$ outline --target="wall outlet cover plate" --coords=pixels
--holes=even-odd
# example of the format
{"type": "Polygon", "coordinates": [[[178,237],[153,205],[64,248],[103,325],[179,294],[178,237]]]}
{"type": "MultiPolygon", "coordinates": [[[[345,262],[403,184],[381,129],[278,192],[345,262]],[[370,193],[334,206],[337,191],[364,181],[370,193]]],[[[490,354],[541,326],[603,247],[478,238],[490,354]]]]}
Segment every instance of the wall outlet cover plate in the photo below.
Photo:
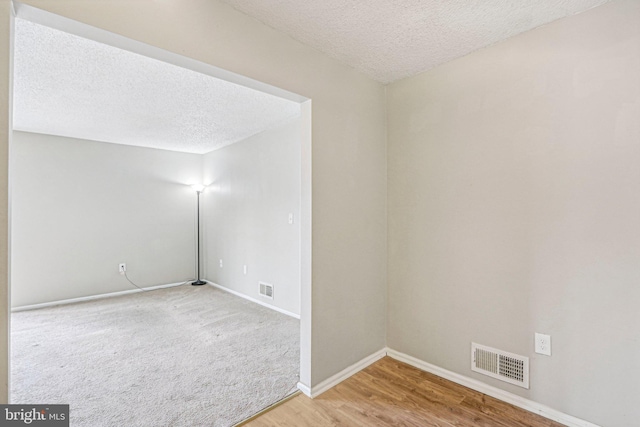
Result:
{"type": "Polygon", "coordinates": [[[548,355],[546,356],[551,356],[551,339],[550,335],[543,334],[539,333],[535,333],[535,352],[539,354],[548,355]]]}

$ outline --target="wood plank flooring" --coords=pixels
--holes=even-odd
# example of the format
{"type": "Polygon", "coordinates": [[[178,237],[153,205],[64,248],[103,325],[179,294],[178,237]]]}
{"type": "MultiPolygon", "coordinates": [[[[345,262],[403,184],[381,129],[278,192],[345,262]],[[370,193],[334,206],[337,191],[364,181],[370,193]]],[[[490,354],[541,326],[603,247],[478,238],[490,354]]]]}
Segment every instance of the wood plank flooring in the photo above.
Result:
{"type": "Polygon", "coordinates": [[[390,358],[385,357],[316,398],[311,399],[301,394],[243,425],[250,427],[272,427],[379,426],[496,427],[561,427],[562,425],[488,396],[390,358]]]}

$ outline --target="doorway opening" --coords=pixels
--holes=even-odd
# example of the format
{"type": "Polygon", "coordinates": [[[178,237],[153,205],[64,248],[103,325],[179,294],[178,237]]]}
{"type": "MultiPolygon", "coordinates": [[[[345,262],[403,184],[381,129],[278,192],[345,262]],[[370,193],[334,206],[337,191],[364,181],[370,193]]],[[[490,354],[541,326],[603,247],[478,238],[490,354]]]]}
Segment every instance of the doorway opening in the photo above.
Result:
{"type": "MultiPolygon", "coordinates": [[[[188,342],[180,341],[180,329],[197,340],[217,344],[237,344],[235,332],[255,329],[255,323],[267,326],[249,337],[263,348],[278,337],[277,320],[299,319],[298,381],[307,386],[310,376],[311,156],[311,101],[299,95],[202,63],[24,5],[16,5],[16,24],[32,31],[39,26],[70,39],[79,38],[132,54],[230,85],[297,106],[297,116],[214,150],[201,152],[180,152],[169,147],[128,144],[124,133],[118,142],[101,135],[67,133],[72,121],[49,120],[53,130],[20,124],[13,131],[10,154],[12,195],[10,202],[12,275],[9,288],[17,313],[45,313],[20,330],[21,334],[39,324],[55,323],[52,312],[65,307],[80,308],[66,318],[88,315],[83,325],[95,324],[97,328],[74,337],[127,337],[126,342],[142,341],[140,329],[129,330],[127,324],[162,327],[167,336],[147,342],[148,348],[134,357],[147,379],[160,363],[146,358],[157,353],[181,362],[170,366],[175,376],[162,378],[168,383],[180,384],[189,367],[203,361],[192,358],[188,342]],[[188,285],[195,273],[195,195],[188,186],[198,181],[206,185],[201,211],[203,276],[211,285],[202,290],[188,285]],[[154,295],[131,288],[119,275],[118,265],[125,262],[128,276],[144,289],[169,285],[161,297],[150,299],[177,309],[163,314],[156,305],[144,306],[141,298],[154,295]],[[141,317],[116,316],[126,324],[111,328],[105,315],[122,313],[125,305],[141,317]],[[186,313],[186,323],[173,332],[168,331],[167,317],[177,316],[186,313]],[[270,298],[262,297],[260,282],[273,285],[270,298]],[[241,320],[228,324],[224,333],[214,327],[234,318],[241,320]],[[171,342],[178,343],[179,356],[167,352],[171,342]],[[236,312],[231,306],[254,309],[250,314],[236,312]],[[286,163],[286,155],[296,163],[290,168],[281,166],[286,163]],[[283,190],[283,185],[292,185],[295,195],[283,190]],[[213,297],[218,304],[199,305],[213,297]],[[295,256],[294,272],[289,261],[295,256]],[[167,268],[173,262],[180,267],[167,268]],[[195,295],[195,301],[183,302],[195,295]]],[[[127,347],[112,349],[124,358],[104,360],[111,341],[91,341],[96,357],[91,366],[109,366],[114,377],[119,365],[135,365],[127,356],[127,347]]],[[[234,371],[230,361],[252,351],[231,345],[228,357],[221,357],[223,372],[234,371]]],[[[103,396],[142,386],[141,382],[115,383],[103,396]]],[[[57,371],[69,373],[63,357],[72,348],[59,349],[57,371]]],[[[206,366],[198,374],[198,381],[214,383],[216,378],[206,378],[207,372],[222,372],[206,366]]],[[[38,379],[38,372],[24,372],[20,379],[27,387],[38,379]]],[[[73,370],[83,372],[84,349],[80,348],[73,370]]],[[[95,119],[77,127],[86,132],[99,127],[95,119]]],[[[158,399],[179,400],[169,386],[158,399]]],[[[44,336],[22,342],[41,347],[44,336]]],[[[15,87],[14,106],[25,98],[15,87]]],[[[31,93],[49,88],[34,82],[31,93]]],[[[262,365],[263,371],[277,371],[277,367],[262,365]]],[[[203,125],[197,116],[189,126],[203,125]]],[[[258,350],[253,359],[265,363],[258,350]]],[[[20,84],[20,66],[13,79],[20,84]]],[[[120,77],[123,89],[133,89],[120,77]]],[[[227,375],[225,387],[235,380],[227,375]]],[[[13,374],[10,391],[18,378],[13,374]]],[[[190,116],[179,116],[188,123],[190,116]]]]}

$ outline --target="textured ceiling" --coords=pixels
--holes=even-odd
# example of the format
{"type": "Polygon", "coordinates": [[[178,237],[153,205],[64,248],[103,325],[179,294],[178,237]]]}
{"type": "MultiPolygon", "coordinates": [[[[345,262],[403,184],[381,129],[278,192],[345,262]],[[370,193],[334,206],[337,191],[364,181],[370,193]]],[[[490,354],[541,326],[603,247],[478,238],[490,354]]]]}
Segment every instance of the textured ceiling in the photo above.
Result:
{"type": "Polygon", "coordinates": [[[14,105],[13,128],[18,130],[108,142],[196,153],[205,153],[285,123],[300,115],[300,104],[206,75],[20,19],[16,19],[14,66],[14,105]]]}
{"type": "Polygon", "coordinates": [[[297,0],[222,0],[237,9],[347,64],[381,82],[386,83],[417,74],[473,51],[566,16],[578,13],[604,3],[609,0],[348,0],[301,1],[297,0]]]}

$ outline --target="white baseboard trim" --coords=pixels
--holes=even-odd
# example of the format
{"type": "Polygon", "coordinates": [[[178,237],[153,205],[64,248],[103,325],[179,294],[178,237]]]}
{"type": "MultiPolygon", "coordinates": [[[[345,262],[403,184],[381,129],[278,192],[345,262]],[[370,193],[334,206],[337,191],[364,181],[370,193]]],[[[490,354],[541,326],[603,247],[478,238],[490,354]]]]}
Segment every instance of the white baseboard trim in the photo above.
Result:
{"type": "Polygon", "coordinates": [[[271,309],[286,315],[300,320],[300,315],[280,308],[251,297],[218,284],[207,280],[205,280],[208,284],[214,287],[242,298],[271,309]]]}
{"type": "Polygon", "coordinates": [[[311,389],[306,385],[300,382],[298,382],[297,387],[302,393],[309,397],[311,397],[312,396],[311,389]]]}
{"type": "Polygon", "coordinates": [[[142,288],[144,290],[138,289],[134,289],[109,293],[88,296],[62,300],[16,307],[12,308],[10,312],[16,312],[32,310],[43,308],[56,306],[89,301],[106,298],[116,297],[119,296],[147,291],[178,286],[185,284],[187,282],[181,282],[177,283],[173,283],[142,288]]]}
{"type": "Polygon", "coordinates": [[[592,423],[561,412],[544,405],[519,396],[476,380],[439,367],[403,353],[387,348],[386,353],[389,357],[408,364],[422,370],[433,374],[500,400],[520,408],[560,423],[570,427],[601,427],[592,423]]]}
{"type": "Polygon", "coordinates": [[[314,386],[310,390],[305,386],[306,390],[299,389],[304,393],[313,399],[333,387],[377,361],[386,356],[386,348],[384,348],[366,357],[325,380],[314,386]]]}

